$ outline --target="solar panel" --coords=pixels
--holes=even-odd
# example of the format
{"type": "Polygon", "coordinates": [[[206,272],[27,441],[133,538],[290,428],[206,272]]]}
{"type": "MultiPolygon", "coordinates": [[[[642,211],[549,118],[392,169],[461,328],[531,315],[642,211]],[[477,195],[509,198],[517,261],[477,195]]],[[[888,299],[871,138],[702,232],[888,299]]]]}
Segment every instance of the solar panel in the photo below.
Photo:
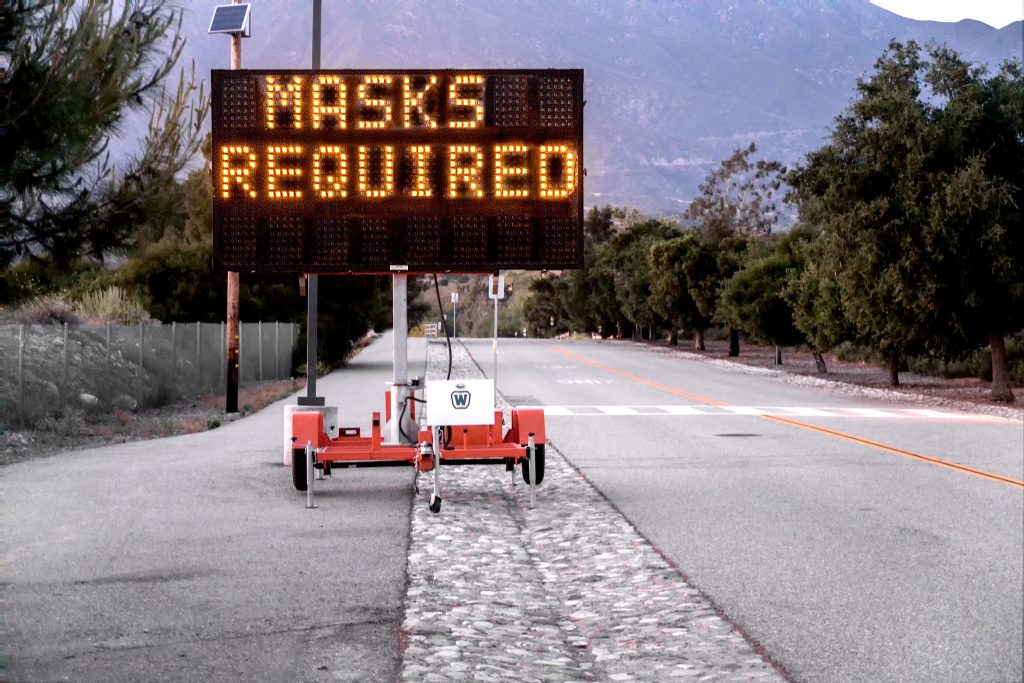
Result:
{"type": "Polygon", "coordinates": [[[249,36],[250,3],[240,4],[220,5],[215,7],[214,14],[209,28],[208,33],[239,33],[249,36]]]}

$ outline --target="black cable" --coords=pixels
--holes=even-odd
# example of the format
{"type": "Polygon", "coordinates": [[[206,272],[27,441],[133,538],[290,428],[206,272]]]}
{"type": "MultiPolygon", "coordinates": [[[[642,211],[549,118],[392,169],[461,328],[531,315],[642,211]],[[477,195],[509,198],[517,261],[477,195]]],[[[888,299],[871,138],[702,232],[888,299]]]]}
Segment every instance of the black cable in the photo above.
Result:
{"type": "Polygon", "coordinates": [[[435,291],[440,313],[442,317],[448,349],[448,368],[446,380],[450,380],[451,376],[452,360],[453,353],[452,348],[451,339],[448,332],[444,310],[440,295],[437,274],[433,275],[435,291]]]}
{"type": "Polygon", "coordinates": [[[398,420],[399,432],[403,439],[407,442],[412,441],[405,432],[403,426],[404,416],[406,412],[409,400],[407,396],[403,402],[402,410],[398,420]]]}
{"type": "Polygon", "coordinates": [[[408,442],[413,440],[405,433],[403,426],[404,417],[410,401],[425,404],[425,400],[416,398],[413,396],[406,396],[403,402],[402,410],[398,420],[399,429],[401,436],[408,442]]]}

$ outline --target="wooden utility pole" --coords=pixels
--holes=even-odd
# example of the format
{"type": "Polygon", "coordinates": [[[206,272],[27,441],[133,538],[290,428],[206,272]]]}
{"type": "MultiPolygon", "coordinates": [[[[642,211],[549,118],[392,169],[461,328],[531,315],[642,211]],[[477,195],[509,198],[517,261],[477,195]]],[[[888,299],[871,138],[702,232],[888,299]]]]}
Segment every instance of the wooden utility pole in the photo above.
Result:
{"type": "MultiPolygon", "coordinates": [[[[228,271],[227,276],[227,322],[226,329],[227,361],[225,407],[227,413],[238,413],[239,361],[240,328],[239,323],[239,291],[240,285],[238,272],[228,271]]],[[[233,33],[230,38],[231,42],[231,54],[230,69],[235,70],[241,69],[241,33],[233,33]]],[[[236,5],[240,0],[232,0],[236,5]]]]}

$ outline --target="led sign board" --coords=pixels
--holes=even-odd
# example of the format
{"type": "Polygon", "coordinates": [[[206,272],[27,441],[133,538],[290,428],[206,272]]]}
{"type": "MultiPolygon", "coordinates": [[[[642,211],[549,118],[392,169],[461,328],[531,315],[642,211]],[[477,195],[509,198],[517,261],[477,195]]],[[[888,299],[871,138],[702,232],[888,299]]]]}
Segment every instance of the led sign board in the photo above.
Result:
{"type": "Polygon", "coordinates": [[[212,72],[214,220],[215,256],[227,270],[294,273],[441,272],[487,272],[503,269],[559,269],[583,266],[582,196],[583,191],[582,70],[352,70],[290,71],[216,70],[212,72]]]}

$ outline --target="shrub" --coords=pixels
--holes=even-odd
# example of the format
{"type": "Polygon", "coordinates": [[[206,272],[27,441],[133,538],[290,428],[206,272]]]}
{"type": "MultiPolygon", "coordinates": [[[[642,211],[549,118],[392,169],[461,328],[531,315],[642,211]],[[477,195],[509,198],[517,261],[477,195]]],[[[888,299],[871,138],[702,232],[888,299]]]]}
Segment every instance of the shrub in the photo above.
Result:
{"type": "Polygon", "coordinates": [[[58,324],[67,323],[71,325],[78,325],[80,320],[72,305],[67,299],[65,295],[59,294],[36,296],[24,303],[14,310],[11,316],[13,322],[24,324],[58,324]]]}
{"type": "Polygon", "coordinates": [[[77,313],[83,318],[93,322],[103,322],[127,324],[137,324],[151,319],[142,302],[140,297],[131,295],[121,287],[111,286],[104,289],[85,294],[76,305],[77,313]]]}

